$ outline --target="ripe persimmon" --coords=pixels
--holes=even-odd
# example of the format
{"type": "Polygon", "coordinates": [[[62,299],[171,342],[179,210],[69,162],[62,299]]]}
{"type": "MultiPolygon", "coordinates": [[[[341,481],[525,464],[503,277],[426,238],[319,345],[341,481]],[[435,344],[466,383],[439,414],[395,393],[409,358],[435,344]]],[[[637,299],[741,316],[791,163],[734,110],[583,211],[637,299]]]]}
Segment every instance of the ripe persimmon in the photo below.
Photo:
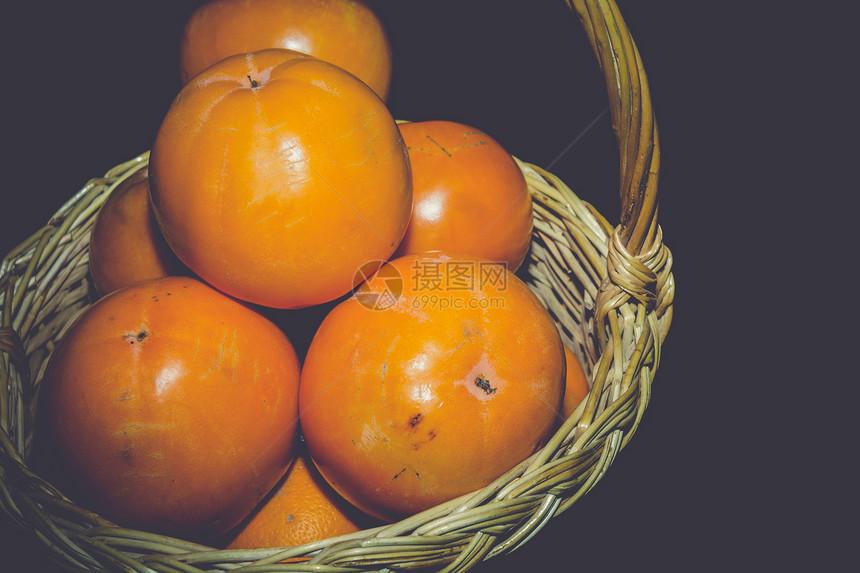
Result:
{"type": "Polygon", "coordinates": [[[565,419],[570,416],[583,399],[588,395],[590,389],[588,378],[582,365],[574,352],[566,345],[564,346],[566,366],[566,386],[562,414],[565,419]]]}
{"type": "Polygon", "coordinates": [[[392,54],[389,39],[379,18],[366,3],[360,0],[215,0],[199,6],[190,16],[181,35],[179,55],[181,80],[183,84],[204,69],[228,56],[271,48],[286,48],[315,56],[345,69],[367,84],[385,101],[388,95],[392,70],[392,54]]]}
{"type": "Polygon", "coordinates": [[[500,143],[479,129],[460,123],[448,121],[420,121],[400,124],[400,129],[409,153],[413,179],[414,206],[410,224],[395,256],[432,251],[449,251],[465,253],[506,264],[511,271],[516,271],[525,259],[531,240],[533,224],[533,208],[525,177],[514,159],[500,143]]]}
{"type": "Polygon", "coordinates": [[[61,339],[49,362],[43,382],[45,424],[75,488],[90,508],[125,526],[195,538],[224,533],[245,518],[283,475],[294,458],[296,447],[299,364],[291,344],[278,328],[255,311],[192,277],[169,277],[140,282],[105,296],[81,314],[61,339]]]}
{"type": "Polygon", "coordinates": [[[186,273],[187,270],[169,248],[156,224],[150,205],[148,180],[145,169],[114,188],[99,210],[91,231],[89,250],[89,268],[96,292],[101,296],[139,281],[186,273]]]}
{"type": "Polygon", "coordinates": [[[285,476],[253,514],[231,534],[227,549],[295,546],[327,538],[355,532],[375,524],[374,520],[340,497],[321,476],[311,460],[304,454],[297,457],[285,476]]]}
{"type": "Polygon", "coordinates": [[[308,449],[319,470],[334,489],[362,510],[381,519],[396,520],[486,485],[544,445],[557,426],[564,394],[564,353],[560,335],[546,308],[524,283],[502,265],[463,255],[435,253],[404,256],[388,263],[325,317],[313,340],[304,363],[300,387],[300,422],[308,449]]]}
{"type": "Polygon", "coordinates": [[[367,85],[330,63],[290,50],[274,49],[228,57],[195,76],[176,97],[161,125],[151,151],[150,182],[153,207],[158,224],[172,250],[196,274],[216,288],[239,299],[273,308],[297,308],[324,303],[347,293],[355,286],[355,271],[370,261],[384,261],[393,254],[407,227],[413,203],[408,155],[396,124],[385,105],[367,85]]]}

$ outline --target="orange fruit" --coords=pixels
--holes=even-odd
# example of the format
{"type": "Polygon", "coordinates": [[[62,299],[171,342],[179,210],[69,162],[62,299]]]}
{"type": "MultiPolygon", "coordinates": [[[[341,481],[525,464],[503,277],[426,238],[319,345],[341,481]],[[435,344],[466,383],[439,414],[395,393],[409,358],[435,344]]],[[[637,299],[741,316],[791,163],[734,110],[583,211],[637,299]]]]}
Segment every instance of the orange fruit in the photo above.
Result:
{"type": "Polygon", "coordinates": [[[564,353],[560,335],[547,310],[528,286],[502,265],[463,255],[435,253],[401,257],[388,263],[326,316],[312,341],[304,363],[300,385],[300,422],[307,447],[319,470],[336,491],[365,512],[385,520],[396,520],[484,486],[543,446],[557,426],[564,393],[564,353]]]}
{"type": "Polygon", "coordinates": [[[572,350],[566,344],[564,348],[566,363],[566,384],[564,401],[562,411],[563,416],[565,419],[570,416],[582,400],[586,398],[590,390],[589,381],[581,364],[572,350]]]}
{"type": "Polygon", "coordinates": [[[330,63],[290,50],[274,49],[228,57],[197,75],[180,91],[159,128],[151,153],[150,178],[153,207],[158,224],[172,250],[195,274],[224,293],[255,304],[276,308],[299,308],[328,302],[351,291],[356,283],[356,271],[370,261],[384,261],[394,253],[408,225],[412,206],[412,189],[408,156],[395,120],[377,95],[355,77],[330,63]]]}
{"type": "Polygon", "coordinates": [[[145,169],[114,189],[100,208],[91,231],[89,251],[89,267],[96,292],[101,296],[142,280],[187,273],[189,272],[168,247],[153,217],[149,199],[149,185],[145,169]]]}
{"type": "Polygon", "coordinates": [[[284,478],[263,503],[231,536],[227,549],[294,546],[358,531],[370,525],[372,520],[337,494],[323,478],[307,455],[297,457],[284,478]]]}
{"type": "Polygon", "coordinates": [[[167,277],[138,283],[105,296],[85,311],[64,334],[49,361],[43,383],[45,424],[68,473],[87,507],[127,527],[196,538],[219,535],[240,523],[286,472],[296,452],[299,361],[289,341],[277,327],[249,307],[190,277],[167,277]]]}
{"type": "Polygon", "coordinates": [[[471,126],[451,121],[423,121],[400,124],[400,130],[407,147],[412,171],[414,208],[409,226],[394,256],[433,251],[458,252],[506,264],[511,271],[516,271],[525,259],[531,240],[533,224],[533,206],[524,175],[512,156],[494,139],[482,131],[471,126]]]}
{"type": "Polygon", "coordinates": [[[358,0],[215,0],[199,6],[189,18],[181,36],[179,56],[181,79],[184,84],[202,70],[229,56],[272,48],[285,48],[309,54],[343,68],[370,86],[384,101],[389,93],[392,69],[392,55],[389,40],[380,20],[365,2],[358,0]]]}

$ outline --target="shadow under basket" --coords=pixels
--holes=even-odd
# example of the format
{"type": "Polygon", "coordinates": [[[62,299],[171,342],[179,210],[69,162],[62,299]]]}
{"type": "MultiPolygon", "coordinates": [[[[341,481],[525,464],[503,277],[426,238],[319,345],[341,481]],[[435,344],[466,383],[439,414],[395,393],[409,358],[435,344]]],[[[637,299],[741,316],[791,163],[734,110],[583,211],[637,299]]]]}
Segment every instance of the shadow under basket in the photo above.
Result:
{"type": "Polygon", "coordinates": [[[488,558],[514,550],[541,530],[548,520],[571,507],[598,482],[633,435],[647,407],[663,341],[671,323],[674,292],[671,256],[656,220],[659,146],[647,83],[640,56],[613,0],[568,0],[568,6],[577,14],[604,74],[621,161],[621,222],[615,227],[553,175],[536,166],[519,162],[533,198],[535,219],[532,248],[520,274],[548,308],[566,341],[581,361],[590,377],[591,392],[545,447],[484,488],[393,524],[295,547],[242,550],[219,550],[192,542],[119,527],[99,515],[76,505],[28,464],[33,440],[36,399],[45,365],[65,326],[94,300],[88,269],[88,242],[95,215],[113,188],[148,166],[148,152],[91,181],[58,210],[50,222],[3,258],[0,268],[0,501],[7,521],[39,538],[52,558],[78,571],[207,571],[341,571],[430,570],[463,571],[488,558]]]}

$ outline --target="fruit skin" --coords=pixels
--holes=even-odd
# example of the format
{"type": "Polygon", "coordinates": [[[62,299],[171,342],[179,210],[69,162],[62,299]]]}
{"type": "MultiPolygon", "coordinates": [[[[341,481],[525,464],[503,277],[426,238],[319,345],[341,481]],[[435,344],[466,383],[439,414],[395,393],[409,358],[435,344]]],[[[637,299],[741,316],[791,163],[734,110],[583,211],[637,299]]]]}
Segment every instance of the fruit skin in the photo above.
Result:
{"type": "Polygon", "coordinates": [[[150,179],[153,208],[158,224],[172,250],[196,274],[219,290],[242,300],[273,308],[299,308],[323,303],[348,293],[355,285],[355,271],[369,261],[383,261],[391,256],[405,233],[412,207],[412,189],[408,156],[396,123],[382,101],[366,86],[341,69],[320,60],[288,50],[274,49],[230,57],[200,73],[180,91],[159,128],[151,153],[150,179]]]}
{"type": "Polygon", "coordinates": [[[573,351],[566,344],[564,347],[566,367],[566,378],[564,404],[563,402],[562,414],[565,419],[570,416],[582,400],[586,398],[590,390],[588,378],[581,364],[573,351]]]}
{"type": "Polygon", "coordinates": [[[311,460],[304,454],[297,457],[286,475],[259,508],[234,532],[226,546],[229,549],[294,546],[358,531],[377,523],[338,495],[321,476],[311,460]]]}
{"type": "Polygon", "coordinates": [[[395,256],[439,250],[465,253],[506,264],[511,271],[516,271],[525,259],[530,245],[533,226],[533,208],[525,177],[513,158],[499,142],[480,130],[465,124],[449,121],[423,121],[399,124],[409,154],[413,179],[414,206],[410,224],[395,256]]]}
{"type": "Polygon", "coordinates": [[[191,277],[169,277],[139,283],[105,296],[83,313],[64,335],[49,362],[43,383],[45,424],[87,506],[122,525],[191,538],[203,538],[225,532],[245,518],[285,472],[295,456],[299,365],[289,340],[260,314],[191,277]]]}
{"type": "Polygon", "coordinates": [[[370,86],[383,100],[387,99],[391,82],[392,54],[389,40],[380,19],[364,2],[352,0],[216,0],[202,5],[191,14],[181,36],[179,53],[181,81],[184,85],[197,73],[228,56],[271,48],[284,48],[306,53],[344,68],[370,86]]]}
{"type": "Polygon", "coordinates": [[[169,248],[158,228],[150,207],[147,171],[143,170],[115,188],[101,206],[91,231],[89,250],[89,268],[96,292],[101,296],[143,280],[189,273],[169,248]]]}
{"type": "Polygon", "coordinates": [[[379,279],[385,267],[358,288],[356,294],[333,309],[320,326],[305,359],[300,386],[300,415],[305,442],[320,472],[339,493],[366,512],[385,520],[396,520],[484,486],[534,452],[548,440],[559,421],[564,391],[564,349],[557,329],[543,305],[521,280],[500,265],[448,252],[401,257],[389,264],[402,275],[402,292],[395,302],[381,310],[371,310],[365,305],[393,283],[379,279]],[[433,273],[438,266],[441,284],[456,278],[458,269],[480,264],[484,270],[497,270],[505,280],[491,281],[476,289],[433,288],[423,270],[433,273]]]}

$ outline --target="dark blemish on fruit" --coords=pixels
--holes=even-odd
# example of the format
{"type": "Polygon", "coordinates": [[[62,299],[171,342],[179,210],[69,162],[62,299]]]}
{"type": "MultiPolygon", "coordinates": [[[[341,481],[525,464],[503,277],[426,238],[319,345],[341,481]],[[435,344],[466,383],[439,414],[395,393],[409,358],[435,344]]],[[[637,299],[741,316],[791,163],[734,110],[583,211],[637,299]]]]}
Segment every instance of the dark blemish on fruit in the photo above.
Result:
{"type": "Polygon", "coordinates": [[[136,342],[143,342],[149,335],[148,331],[142,328],[139,332],[135,333],[130,333],[123,336],[132,346],[136,342]]]}
{"type": "Polygon", "coordinates": [[[432,427],[427,433],[427,437],[423,439],[418,438],[412,445],[412,449],[416,451],[420,450],[425,445],[433,440],[436,436],[436,430],[432,427]]]}
{"type": "Polygon", "coordinates": [[[437,434],[435,429],[430,429],[427,434],[426,439],[417,441],[412,445],[412,449],[415,451],[419,450],[423,446],[431,441],[435,438],[437,434]]]}
{"type": "Polygon", "coordinates": [[[425,133],[425,137],[437,147],[441,151],[448,157],[452,157],[452,154],[440,144],[429,135],[425,133]]]}
{"type": "Polygon", "coordinates": [[[405,471],[406,471],[406,468],[404,468],[401,470],[391,478],[393,480],[397,478],[405,471]]]}
{"type": "Polygon", "coordinates": [[[114,455],[114,457],[126,460],[131,457],[133,446],[127,446],[114,455]]]}
{"type": "Polygon", "coordinates": [[[411,428],[415,428],[421,421],[423,419],[423,415],[422,413],[418,413],[409,420],[409,425],[411,428]]]}
{"type": "Polygon", "coordinates": [[[486,394],[490,394],[495,393],[497,389],[491,387],[489,380],[485,379],[480,375],[475,378],[475,385],[485,392],[486,394]]]}
{"type": "MultiPolygon", "coordinates": [[[[453,152],[462,149],[485,145],[489,142],[483,139],[472,143],[464,143],[455,147],[447,148],[443,146],[430,135],[425,133],[424,136],[432,145],[428,147],[411,147],[407,146],[407,151],[424,151],[430,154],[435,154],[436,150],[440,151],[448,157],[453,157],[453,152]]],[[[470,131],[463,134],[461,141],[464,142],[471,135],[479,136],[483,135],[479,132],[470,131]]]]}

